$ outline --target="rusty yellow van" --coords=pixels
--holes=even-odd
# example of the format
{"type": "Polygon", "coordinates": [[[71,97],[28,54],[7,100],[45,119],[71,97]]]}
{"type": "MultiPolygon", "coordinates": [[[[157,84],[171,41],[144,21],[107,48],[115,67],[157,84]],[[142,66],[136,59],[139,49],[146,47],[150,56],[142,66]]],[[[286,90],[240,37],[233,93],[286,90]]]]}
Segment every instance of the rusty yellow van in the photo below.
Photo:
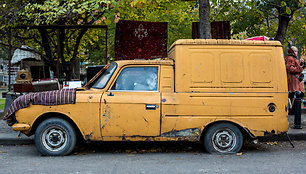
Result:
{"type": "Polygon", "coordinates": [[[285,133],[288,129],[287,111],[288,107],[286,74],[282,46],[278,41],[207,40],[187,40],[177,40],[170,48],[168,52],[169,60],[134,60],[116,61],[106,68],[96,79],[93,84],[75,91],[75,100],[70,103],[36,104],[41,98],[29,97],[27,106],[16,111],[9,117],[13,118],[12,128],[27,135],[35,135],[35,143],[39,152],[45,155],[68,155],[74,148],[77,138],[82,138],[88,141],[201,141],[208,152],[213,153],[234,153],[239,152],[245,139],[275,134],[285,133]]]}

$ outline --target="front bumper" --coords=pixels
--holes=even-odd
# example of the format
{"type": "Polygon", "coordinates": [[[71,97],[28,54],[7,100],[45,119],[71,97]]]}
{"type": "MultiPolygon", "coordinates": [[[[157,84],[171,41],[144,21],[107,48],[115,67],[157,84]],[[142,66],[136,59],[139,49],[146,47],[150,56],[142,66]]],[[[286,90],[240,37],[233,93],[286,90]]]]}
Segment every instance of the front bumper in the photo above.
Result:
{"type": "Polygon", "coordinates": [[[26,131],[30,130],[31,127],[29,126],[31,125],[19,123],[16,123],[11,126],[14,131],[26,131]]]}

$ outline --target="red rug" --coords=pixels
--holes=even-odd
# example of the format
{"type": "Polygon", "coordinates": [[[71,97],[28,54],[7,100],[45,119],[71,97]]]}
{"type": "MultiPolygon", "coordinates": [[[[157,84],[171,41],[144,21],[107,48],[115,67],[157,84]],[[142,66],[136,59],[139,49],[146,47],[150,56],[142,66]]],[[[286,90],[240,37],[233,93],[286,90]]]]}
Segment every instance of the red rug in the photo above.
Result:
{"type": "Polygon", "coordinates": [[[162,57],[167,57],[167,39],[168,35],[167,28],[167,22],[153,22],[131,21],[121,20],[116,24],[115,47],[115,56],[116,60],[125,60],[142,59],[146,59],[162,57]]]}

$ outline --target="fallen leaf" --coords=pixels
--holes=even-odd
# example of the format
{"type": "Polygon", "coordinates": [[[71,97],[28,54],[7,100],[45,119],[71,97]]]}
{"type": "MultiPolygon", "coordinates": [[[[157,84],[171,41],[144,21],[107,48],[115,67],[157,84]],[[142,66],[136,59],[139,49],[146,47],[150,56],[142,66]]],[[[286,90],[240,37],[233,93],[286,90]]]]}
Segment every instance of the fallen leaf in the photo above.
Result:
{"type": "Polygon", "coordinates": [[[273,146],[273,145],[277,145],[279,143],[276,141],[274,142],[267,142],[267,144],[273,146]]]}
{"type": "Polygon", "coordinates": [[[125,150],[126,153],[131,153],[133,151],[131,150],[125,150]]]}
{"type": "Polygon", "coordinates": [[[241,156],[242,154],[242,152],[238,153],[236,153],[237,156],[241,156]]]}
{"type": "Polygon", "coordinates": [[[6,153],[8,152],[0,151],[0,153],[6,153]]]}

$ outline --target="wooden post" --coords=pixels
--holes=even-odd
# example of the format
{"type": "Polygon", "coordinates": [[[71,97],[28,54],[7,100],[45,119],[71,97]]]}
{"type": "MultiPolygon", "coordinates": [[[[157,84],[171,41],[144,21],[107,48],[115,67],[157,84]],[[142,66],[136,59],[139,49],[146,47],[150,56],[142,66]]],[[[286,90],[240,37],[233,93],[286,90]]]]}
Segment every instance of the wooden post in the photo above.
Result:
{"type": "Polygon", "coordinates": [[[61,54],[61,50],[60,45],[61,47],[60,40],[60,29],[58,29],[57,32],[57,66],[56,75],[59,80],[60,76],[60,62],[61,54]]]}
{"type": "Polygon", "coordinates": [[[104,63],[108,64],[108,54],[107,56],[108,53],[107,46],[108,42],[107,44],[108,39],[107,41],[108,29],[108,27],[106,27],[106,37],[105,35],[106,41],[106,62],[104,63]]]}
{"type": "Polygon", "coordinates": [[[9,87],[9,93],[11,90],[11,61],[12,57],[11,53],[12,49],[11,36],[11,29],[9,29],[8,38],[9,45],[9,49],[8,52],[9,50],[8,56],[9,62],[8,66],[9,80],[8,89],[9,87]]]}

